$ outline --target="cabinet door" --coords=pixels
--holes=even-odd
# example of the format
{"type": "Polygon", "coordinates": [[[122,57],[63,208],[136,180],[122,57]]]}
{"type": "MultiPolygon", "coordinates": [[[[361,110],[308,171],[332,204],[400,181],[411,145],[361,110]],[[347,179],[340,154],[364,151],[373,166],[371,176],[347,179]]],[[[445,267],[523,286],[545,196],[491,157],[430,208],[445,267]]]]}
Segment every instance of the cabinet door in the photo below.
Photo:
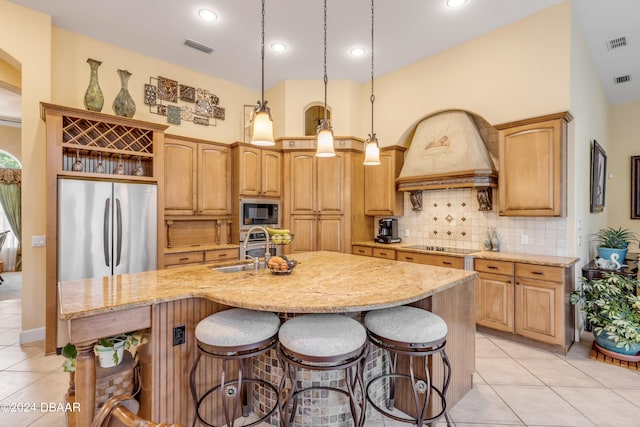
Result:
{"type": "Polygon", "coordinates": [[[344,211],[344,193],[345,189],[344,174],[345,161],[343,153],[336,153],[335,157],[317,158],[317,207],[319,214],[342,214],[344,211]]]}
{"type": "Polygon", "coordinates": [[[231,187],[231,160],[228,148],[213,145],[199,144],[198,163],[198,214],[205,215],[225,215],[231,213],[231,199],[230,195],[231,187]]]}
{"type": "Polygon", "coordinates": [[[556,119],[500,130],[499,135],[499,153],[500,159],[499,192],[500,215],[527,216],[561,216],[563,212],[563,175],[564,165],[563,140],[564,132],[563,119],[556,119]]]}
{"type": "Polygon", "coordinates": [[[251,196],[255,197],[260,196],[261,190],[261,166],[262,162],[261,157],[261,149],[243,146],[239,148],[239,154],[238,181],[239,195],[244,196],[251,196]]]}
{"type": "Polygon", "coordinates": [[[401,216],[404,214],[403,193],[396,190],[396,179],[402,169],[403,157],[403,153],[396,150],[382,150],[380,153],[380,166],[364,166],[365,176],[365,215],[401,216]]]}
{"type": "Polygon", "coordinates": [[[266,197],[279,198],[281,195],[281,176],[282,154],[279,152],[263,150],[261,160],[261,187],[262,195],[266,197]]]}
{"type": "Polygon", "coordinates": [[[559,332],[560,325],[563,321],[562,310],[563,306],[562,291],[562,285],[558,283],[541,281],[521,278],[516,278],[515,301],[515,332],[523,336],[553,344],[563,344],[563,338],[559,332]]]}
{"type": "Polygon", "coordinates": [[[317,224],[317,246],[315,250],[324,251],[344,252],[344,237],[342,216],[325,216],[321,215],[318,219],[317,224]]]}
{"type": "Polygon", "coordinates": [[[480,279],[475,282],[475,315],[477,324],[499,330],[513,332],[514,330],[514,309],[513,305],[514,297],[514,293],[513,276],[484,273],[480,273],[480,279]]]}
{"type": "Polygon", "coordinates": [[[198,153],[197,144],[185,141],[176,140],[166,137],[164,146],[165,152],[165,159],[164,172],[165,192],[164,196],[165,204],[165,214],[170,215],[192,215],[196,213],[197,197],[197,161],[198,153]]]}
{"type": "Polygon", "coordinates": [[[292,153],[291,158],[291,182],[287,185],[291,185],[291,214],[316,214],[316,209],[314,201],[316,193],[315,168],[316,160],[313,153],[292,153]]]}
{"type": "Polygon", "coordinates": [[[316,248],[317,222],[316,215],[293,215],[291,218],[290,231],[294,234],[294,238],[289,247],[289,253],[314,251],[316,248]]]}

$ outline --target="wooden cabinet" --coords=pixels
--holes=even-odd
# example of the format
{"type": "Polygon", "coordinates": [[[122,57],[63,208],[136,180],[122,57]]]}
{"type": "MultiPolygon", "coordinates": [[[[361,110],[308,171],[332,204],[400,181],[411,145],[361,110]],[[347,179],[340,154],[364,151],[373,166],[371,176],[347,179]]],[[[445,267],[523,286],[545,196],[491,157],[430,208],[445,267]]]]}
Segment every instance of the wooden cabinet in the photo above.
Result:
{"type": "Polygon", "coordinates": [[[573,117],[567,112],[495,126],[499,131],[499,214],[507,216],[564,216],[566,211],[566,144],[567,124],[573,117]]]}
{"type": "Polygon", "coordinates": [[[396,186],[396,179],[400,174],[404,161],[404,155],[405,147],[396,146],[380,148],[380,165],[374,166],[365,166],[364,170],[365,174],[365,182],[364,186],[365,196],[365,215],[391,216],[402,216],[404,213],[404,192],[397,191],[396,186]]]}
{"type": "Polygon", "coordinates": [[[375,247],[360,245],[352,245],[352,254],[358,255],[374,257],[386,259],[395,260],[396,258],[396,249],[375,247]]]}
{"type": "Polygon", "coordinates": [[[369,240],[373,229],[373,218],[364,216],[364,195],[362,191],[364,180],[362,141],[346,137],[342,142],[337,142],[336,157],[321,158],[315,157],[315,149],[311,149],[314,139],[288,140],[283,142],[284,157],[283,216],[283,228],[289,228],[295,237],[291,244],[284,248],[287,253],[322,250],[328,251],[351,252],[351,242],[369,240]]]}
{"type": "Polygon", "coordinates": [[[180,252],[165,253],[164,258],[165,267],[168,268],[191,265],[215,263],[239,259],[239,251],[237,247],[232,248],[226,247],[215,249],[211,247],[208,247],[203,249],[180,252]]]}
{"type": "Polygon", "coordinates": [[[514,334],[552,345],[566,352],[573,341],[573,309],[568,300],[568,295],[573,287],[573,266],[563,267],[481,259],[475,259],[475,270],[480,273],[480,280],[476,282],[475,303],[476,321],[478,325],[514,334]]]}
{"type": "Polygon", "coordinates": [[[513,262],[508,262],[477,259],[475,262],[475,270],[480,272],[480,279],[475,282],[475,315],[477,324],[499,330],[510,332],[514,332],[514,293],[513,262]]]}
{"type": "Polygon", "coordinates": [[[372,253],[373,257],[395,260],[396,258],[396,250],[392,249],[384,249],[376,247],[375,249],[374,247],[372,253]]]}
{"type": "Polygon", "coordinates": [[[552,344],[563,345],[564,337],[564,288],[563,283],[564,269],[555,267],[533,265],[516,263],[515,268],[515,330],[517,334],[552,344]]]}
{"type": "Polygon", "coordinates": [[[195,215],[204,216],[231,215],[231,160],[228,146],[196,141],[181,137],[167,135],[165,139],[165,215],[169,216],[178,215],[190,216],[195,215]]]}
{"type": "Polygon", "coordinates": [[[234,190],[239,196],[281,198],[282,153],[279,150],[262,148],[236,143],[232,147],[233,155],[233,167],[235,174],[234,190]]]}
{"type": "Polygon", "coordinates": [[[396,260],[401,261],[412,262],[443,267],[460,269],[464,269],[464,258],[454,256],[425,253],[421,253],[408,251],[398,250],[396,253],[396,260]]]}

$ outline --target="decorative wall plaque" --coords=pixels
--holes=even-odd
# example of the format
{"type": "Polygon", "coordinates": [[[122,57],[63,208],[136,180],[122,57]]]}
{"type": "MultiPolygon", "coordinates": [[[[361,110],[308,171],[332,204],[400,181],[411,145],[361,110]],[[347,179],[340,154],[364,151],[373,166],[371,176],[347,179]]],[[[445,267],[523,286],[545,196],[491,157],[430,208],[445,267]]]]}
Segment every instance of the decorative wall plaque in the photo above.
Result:
{"type": "Polygon", "coordinates": [[[179,83],[178,81],[159,76],[150,78],[150,83],[144,85],[144,103],[149,106],[149,111],[153,114],[167,116],[167,122],[176,125],[180,125],[182,121],[189,121],[199,125],[210,126],[215,126],[217,120],[224,120],[226,112],[224,107],[219,106],[220,98],[209,90],[179,83]]]}

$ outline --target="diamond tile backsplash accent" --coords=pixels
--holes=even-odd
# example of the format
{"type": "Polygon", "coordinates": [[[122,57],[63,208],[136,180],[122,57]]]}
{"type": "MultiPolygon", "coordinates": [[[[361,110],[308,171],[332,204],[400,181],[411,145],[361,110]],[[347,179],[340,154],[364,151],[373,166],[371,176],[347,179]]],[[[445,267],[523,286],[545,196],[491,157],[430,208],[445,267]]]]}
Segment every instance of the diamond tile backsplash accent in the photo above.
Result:
{"type": "MultiPolygon", "coordinates": [[[[479,211],[475,188],[462,188],[460,189],[430,190],[422,192],[424,211],[412,211],[408,193],[404,197],[405,215],[398,218],[399,234],[403,243],[410,244],[429,245],[481,250],[488,227],[495,227],[500,238],[500,251],[528,254],[540,254],[558,256],[568,256],[567,237],[567,218],[541,217],[509,217],[499,216],[497,211],[498,201],[498,191],[493,191],[493,211],[479,211]],[[522,244],[522,235],[528,235],[528,244],[522,244]],[[405,230],[409,230],[409,237],[405,237],[405,230]],[[443,218],[447,221],[438,220],[443,218]]],[[[374,233],[377,234],[377,217],[374,233]]]]}

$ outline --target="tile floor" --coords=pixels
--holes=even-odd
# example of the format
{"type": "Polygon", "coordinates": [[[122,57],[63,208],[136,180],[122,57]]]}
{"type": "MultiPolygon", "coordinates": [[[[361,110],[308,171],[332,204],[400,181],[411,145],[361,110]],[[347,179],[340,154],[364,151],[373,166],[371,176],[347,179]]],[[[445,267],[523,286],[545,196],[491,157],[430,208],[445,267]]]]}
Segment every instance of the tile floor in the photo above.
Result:
{"type": "MultiPolygon", "coordinates": [[[[562,426],[640,427],[640,373],[588,359],[588,354],[591,343],[587,334],[584,341],[573,346],[569,354],[565,357],[488,335],[476,334],[476,371],[473,388],[451,411],[451,416],[457,427],[488,426],[562,426]]],[[[49,402],[60,403],[67,388],[68,374],[62,372],[60,356],[43,356],[43,341],[20,346],[21,299],[0,301],[0,426],[39,426],[56,427],[65,425],[65,413],[47,410],[49,402]],[[35,411],[16,413],[7,412],[7,405],[19,403],[35,404],[35,411]]],[[[367,427],[395,427],[409,425],[376,416],[366,422],[367,427]]]]}

